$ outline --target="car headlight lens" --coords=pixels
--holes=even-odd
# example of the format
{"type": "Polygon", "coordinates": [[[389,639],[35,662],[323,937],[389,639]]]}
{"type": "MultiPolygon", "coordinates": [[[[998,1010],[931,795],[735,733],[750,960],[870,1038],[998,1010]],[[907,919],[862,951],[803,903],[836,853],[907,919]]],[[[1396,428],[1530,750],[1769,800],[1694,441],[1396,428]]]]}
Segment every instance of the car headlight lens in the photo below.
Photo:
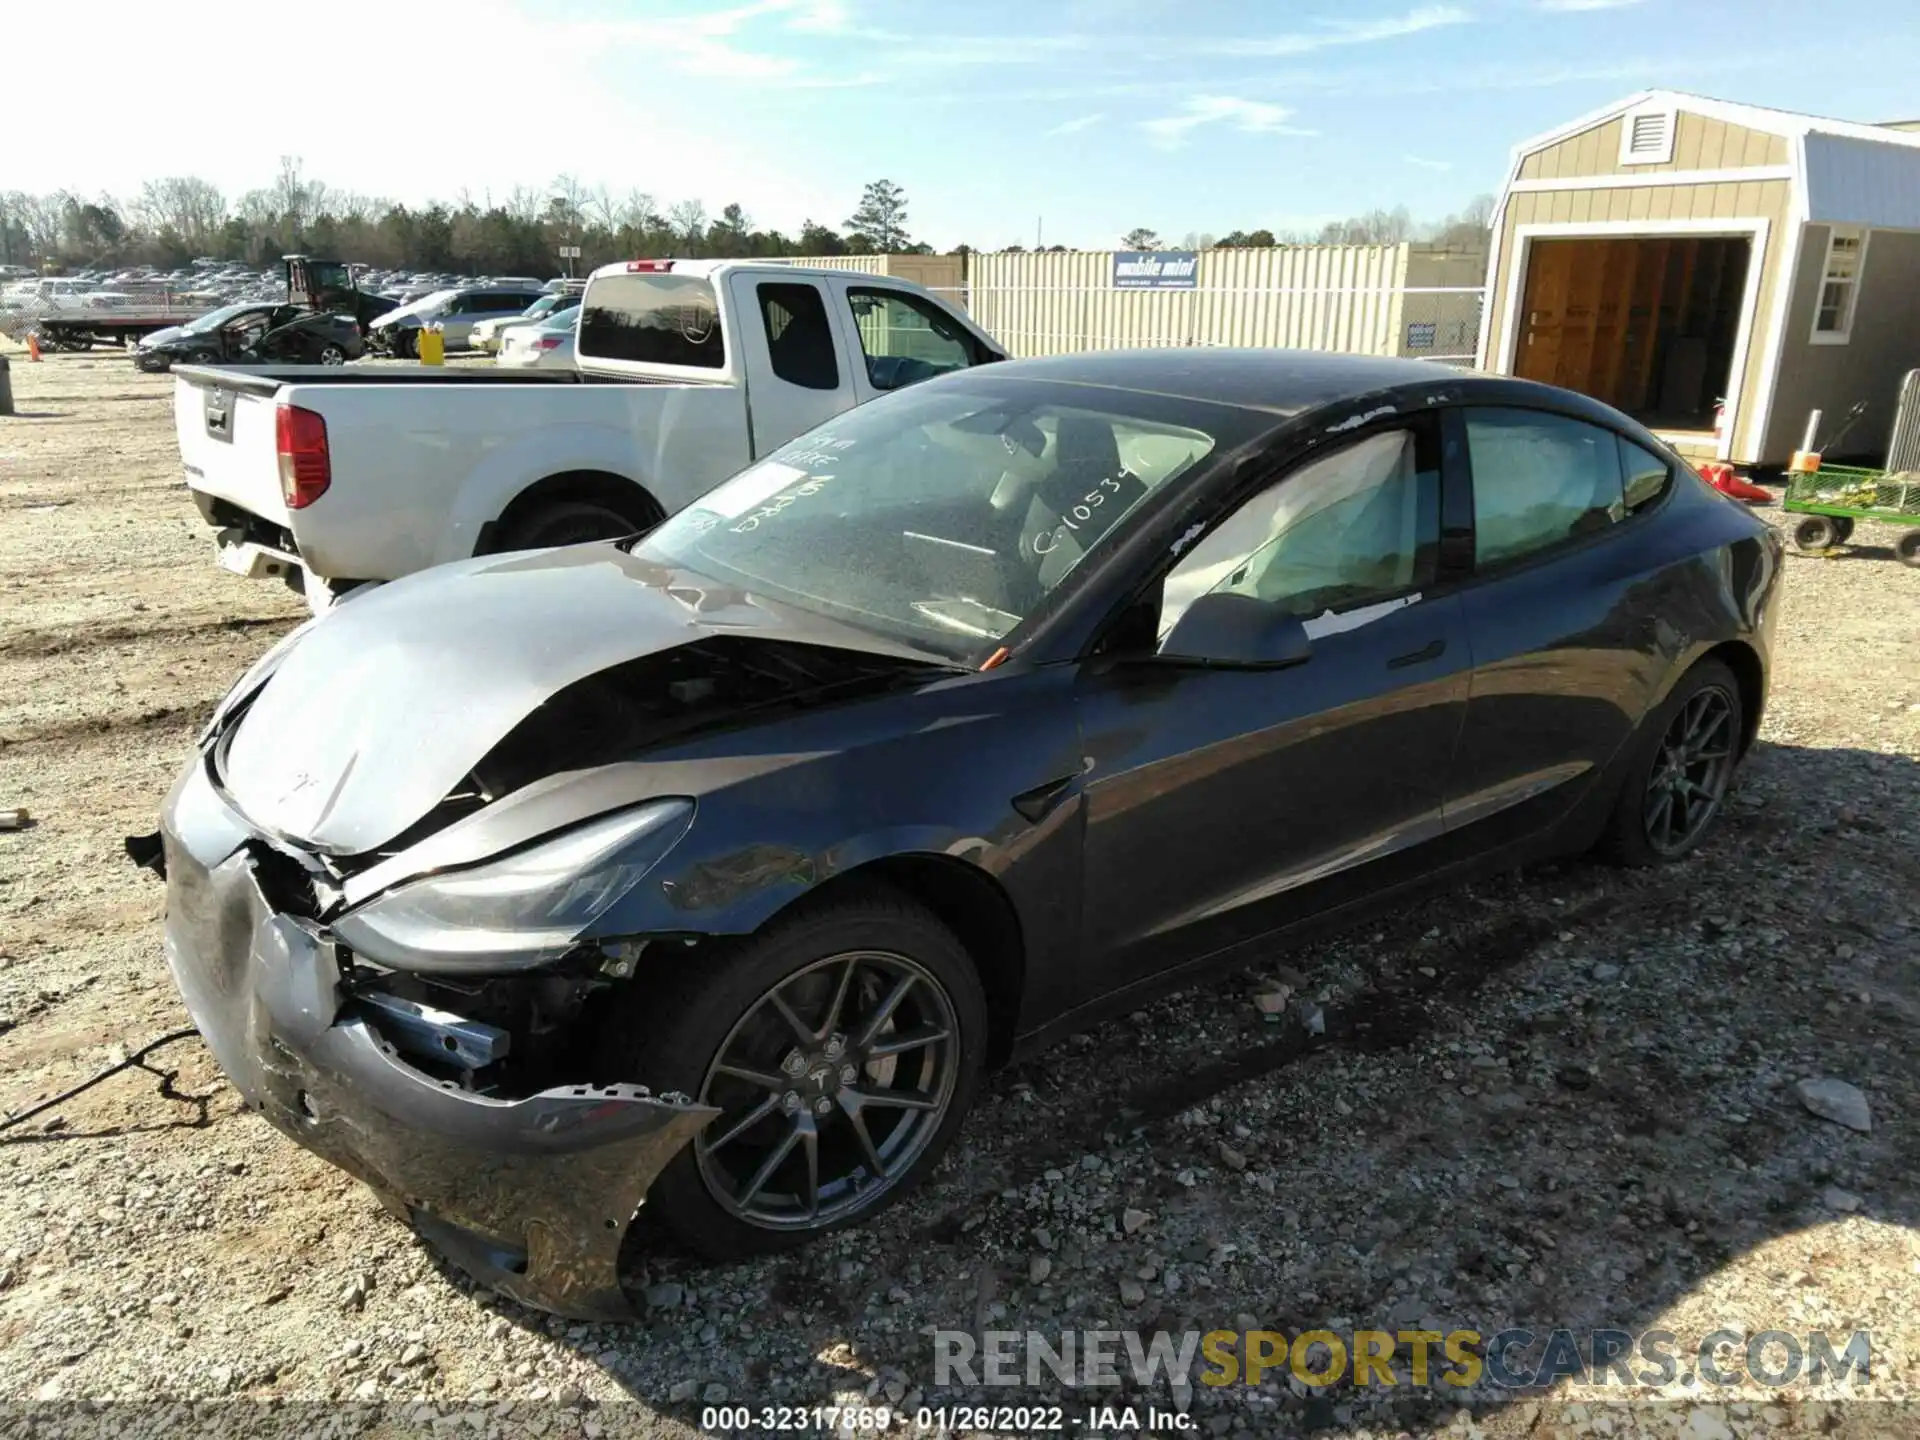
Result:
{"type": "Polygon", "coordinates": [[[625,896],[686,832],[694,811],[692,801],[672,798],[598,818],[531,847],[473,867],[441,873],[400,885],[334,921],[334,933],[350,949],[376,963],[413,971],[487,971],[529,969],[559,958],[572,949],[579,933],[625,896]]]}

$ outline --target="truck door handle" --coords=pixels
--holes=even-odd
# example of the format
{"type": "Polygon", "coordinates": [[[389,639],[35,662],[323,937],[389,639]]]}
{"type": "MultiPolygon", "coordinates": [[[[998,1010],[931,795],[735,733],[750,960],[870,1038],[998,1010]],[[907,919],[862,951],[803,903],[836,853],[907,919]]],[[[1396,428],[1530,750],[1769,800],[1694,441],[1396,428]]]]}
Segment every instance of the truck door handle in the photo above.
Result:
{"type": "Polygon", "coordinates": [[[1390,659],[1386,667],[1393,670],[1423,663],[1438,658],[1445,653],[1446,643],[1443,638],[1435,638],[1419,649],[1390,659]]]}

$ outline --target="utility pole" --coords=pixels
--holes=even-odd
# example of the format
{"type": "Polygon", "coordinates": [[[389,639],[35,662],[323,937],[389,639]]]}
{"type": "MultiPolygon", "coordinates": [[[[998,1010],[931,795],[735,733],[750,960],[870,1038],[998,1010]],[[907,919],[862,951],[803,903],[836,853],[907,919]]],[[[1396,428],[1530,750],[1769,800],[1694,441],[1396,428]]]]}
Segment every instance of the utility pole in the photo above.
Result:
{"type": "Polygon", "coordinates": [[[1043,241],[1043,216],[1036,216],[1036,239],[1035,250],[1039,251],[1044,248],[1043,241]]]}

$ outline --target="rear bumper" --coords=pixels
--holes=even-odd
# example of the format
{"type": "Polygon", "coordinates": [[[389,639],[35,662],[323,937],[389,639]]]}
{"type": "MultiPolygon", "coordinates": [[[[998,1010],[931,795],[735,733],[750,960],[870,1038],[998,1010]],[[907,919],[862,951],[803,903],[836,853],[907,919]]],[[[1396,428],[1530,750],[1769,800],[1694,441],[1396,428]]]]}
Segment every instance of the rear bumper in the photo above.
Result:
{"type": "Polygon", "coordinates": [[[651,1181],[715,1111],[654,1098],[635,1086],[566,1086],[518,1100],[499,1100],[465,1091],[407,1064],[342,986],[334,943],[316,922],[275,911],[262,889],[255,862],[257,838],[214,789],[197,752],[168,799],[162,823],[168,891],[165,946],[168,965],[196,1024],[225,1073],[250,1106],[297,1142],[365,1182],[443,1256],[481,1282],[531,1306],[578,1318],[613,1319],[632,1315],[616,1271],[621,1240],[651,1181]]]}

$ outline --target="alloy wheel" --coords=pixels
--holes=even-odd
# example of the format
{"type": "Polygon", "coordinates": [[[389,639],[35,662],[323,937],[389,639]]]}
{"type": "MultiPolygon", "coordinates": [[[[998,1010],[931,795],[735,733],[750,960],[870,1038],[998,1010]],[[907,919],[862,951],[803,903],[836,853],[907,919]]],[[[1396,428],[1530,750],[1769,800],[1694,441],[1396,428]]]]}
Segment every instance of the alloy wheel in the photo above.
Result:
{"type": "Polygon", "coordinates": [[[319,363],[326,366],[337,366],[345,363],[345,352],[337,345],[328,345],[321,350],[319,356],[319,363]]]}
{"type": "Polygon", "coordinates": [[[1672,718],[1655,757],[1645,791],[1643,814],[1648,843],[1662,855],[1675,856],[1690,847],[1703,833],[1723,798],[1733,767],[1736,741],[1733,703],[1728,693],[1717,685],[1707,685],[1688,698],[1672,718]]]}
{"type": "Polygon", "coordinates": [[[952,1000],[938,980],[919,963],[896,953],[863,949],[827,957],[781,980],[755,1002],[729,1032],[708,1068],[699,1099],[722,1112],[695,1141],[696,1165],[708,1191],[723,1209],[753,1226],[784,1230],[821,1228],[874,1204],[910,1172],[941,1129],[959,1075],[960,1035],[952,1000]]]}

